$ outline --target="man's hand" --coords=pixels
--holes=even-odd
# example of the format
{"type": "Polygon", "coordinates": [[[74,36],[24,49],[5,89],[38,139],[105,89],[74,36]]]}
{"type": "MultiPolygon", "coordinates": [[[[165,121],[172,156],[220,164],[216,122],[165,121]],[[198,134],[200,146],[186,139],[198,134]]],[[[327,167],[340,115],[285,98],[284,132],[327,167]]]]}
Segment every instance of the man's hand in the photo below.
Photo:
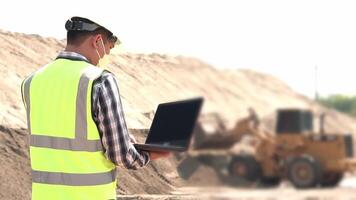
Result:
{"type": "Polygon", "coordinates": [[[155,151],[150,151],[148,152],[151,160],[154,160],[162,158],[168,158],[171,154],[171,152],[155,151]]]}

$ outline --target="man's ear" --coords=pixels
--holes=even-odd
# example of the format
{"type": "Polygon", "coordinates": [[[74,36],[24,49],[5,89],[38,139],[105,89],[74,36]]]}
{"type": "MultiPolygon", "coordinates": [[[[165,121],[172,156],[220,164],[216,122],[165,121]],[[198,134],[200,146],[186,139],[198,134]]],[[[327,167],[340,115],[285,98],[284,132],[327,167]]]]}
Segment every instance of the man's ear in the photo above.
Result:
{"type": "Polygon", "coordinates": [[[100,34],[97,34],[92,37],[91,38],[91,42],[92,46],[96,49],[98,49],[98,47],[101,36],[100,34]]]}

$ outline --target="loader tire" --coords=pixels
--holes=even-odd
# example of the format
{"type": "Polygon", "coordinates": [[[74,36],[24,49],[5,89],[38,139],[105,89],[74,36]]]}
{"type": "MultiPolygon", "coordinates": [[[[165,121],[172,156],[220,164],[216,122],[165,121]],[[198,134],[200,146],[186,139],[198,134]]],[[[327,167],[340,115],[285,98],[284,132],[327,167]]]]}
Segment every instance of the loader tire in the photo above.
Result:
{"type": "Polygon", "coordinates": [[[287,166],[288,174],[288,178],[291,182],[296,188],[312,188],[318,186],[321,181],[322,175],[322,171],[321,167],[319,163],[316,159],[311,156],[298,156],[293,158],[288,162],[287,166]]]}
{"type": "Polygon", "coordinates": [[[244,179],[250,182],[256,182],[261,176],[261,169],[260,165],[253,156],[249,155],[238,155],[233,157],[229,165],[229,174],[234,177],[244,179]]]}
{"type": "Polygon", "coordinates": [[[341,172],[327,172],[329,173],[325,173],[322,178],[321,182],[321,186],[324,187],[333,187],[337,186],[342,179],[343,177],[343,173],[341,172]]]}

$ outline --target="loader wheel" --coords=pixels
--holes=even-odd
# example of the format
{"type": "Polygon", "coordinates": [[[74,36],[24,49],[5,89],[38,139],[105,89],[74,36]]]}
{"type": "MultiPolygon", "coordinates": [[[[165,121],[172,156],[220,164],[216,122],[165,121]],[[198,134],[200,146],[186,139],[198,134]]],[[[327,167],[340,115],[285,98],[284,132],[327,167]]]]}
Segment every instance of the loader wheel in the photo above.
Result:
{"type": "Polygon", "coordinates": [[[255,159],[255,158],[249,155],[240,155],[233,157],[229,165],[229,172],[231,176],[235,177],[242,178],[248,181],[253,182],[257,181],[261,176],[261,168],[259,164],[255,159]]]}
{"type": "Polygon", "coordinates": [[[281,178],[279,177],[262,177],[260,181],[262,185],[262,186],[267,187],[276,187],[280,184],[281,180],[281,178]]]}
{"type": "Polygon", "coordinates": [[[319,162],[312,157],[310,156],[299,156],[294,158],[287,164],[288,174],[288,178],[296,188],[311,188],[316,186],[320,183],[322,175],[321,168],[319,162]]]}
{"type": "Polygon", "coordinates": [[[333,187],[337,186],[342,179],[343,177],[343,173],[339,172],[328,172],[330,173],[325,173],[322,178],[321,182],[321,186],[324,187],[333,187]]]}

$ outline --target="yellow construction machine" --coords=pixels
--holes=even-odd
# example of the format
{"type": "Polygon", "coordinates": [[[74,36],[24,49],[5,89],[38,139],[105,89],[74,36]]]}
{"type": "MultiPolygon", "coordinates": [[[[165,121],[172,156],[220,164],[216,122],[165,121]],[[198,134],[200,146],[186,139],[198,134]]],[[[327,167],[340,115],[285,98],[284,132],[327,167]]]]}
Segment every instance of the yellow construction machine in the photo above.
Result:
{"type": "Polygon", "coordinates": [[[275,133],[270,133],[259,129],[259,121],[255,112],[250,109],[250,116],[237,123],[234,129],[230,130],[224,137],[220,136],[216,136],[201,143],[195,150],[189,154],[202,162],[216,168],[223,172],[225,169],[225,177],[234,178],[241,178],[252,183],[260,183],[266,186],[277,186],[281,180],[289,180],[296,188],[327,187],[332,187],[337,185],[340,181],[345,173],[355,170],[356,163],[353,157],[353,141],[351,133],[325,133],[323,126],[324,118],[323,114],[320,121],[321,127],[319,132],[313,132],[313,115],[311,111],[298,109],[279,109],[277,115],[275,133]],[[254,137],[257,142],[254,143],[254,151],[250,152],[235,152],[230,150],[233,145],[247,135],[254,137]],[[221,157],[228,158],[222,161],[221,157]]]}

